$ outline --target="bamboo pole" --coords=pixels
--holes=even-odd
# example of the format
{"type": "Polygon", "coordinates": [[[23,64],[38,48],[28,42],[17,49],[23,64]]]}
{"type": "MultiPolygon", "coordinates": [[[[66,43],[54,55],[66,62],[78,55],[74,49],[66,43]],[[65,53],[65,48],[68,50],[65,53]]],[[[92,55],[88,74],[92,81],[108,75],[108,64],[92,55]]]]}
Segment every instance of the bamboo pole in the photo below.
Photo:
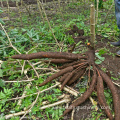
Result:
{"type": "Polygon", "coordinates": [[[90,9],[90,29],[91,39],[90,43],[91,41],[91,46],[94,47],[95,37],[95,9],[93,4],[91,4],[90,9]]]}

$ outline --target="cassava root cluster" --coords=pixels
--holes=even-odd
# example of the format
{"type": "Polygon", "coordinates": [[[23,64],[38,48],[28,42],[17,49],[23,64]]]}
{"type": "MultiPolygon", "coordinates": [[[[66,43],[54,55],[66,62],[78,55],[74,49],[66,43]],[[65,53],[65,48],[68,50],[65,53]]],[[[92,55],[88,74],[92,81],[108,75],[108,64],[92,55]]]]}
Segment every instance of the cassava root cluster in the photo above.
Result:
{"type": "MultiPolygon", "coordinates": [[[[109,76],[101,70],[97,64],[95,64],[95,50],[91,47],[89,47],[89,49],[86,53],[82,54],[65,53],[61,52],[44,52],[34,53],[27,55],[15,55],[11,57],[14,59],[20,59],[27,60],[43,58],[53,58],[49,61],[52,63],[59,63],[63,64],[63,65],[59,67],[60,71],[47,78],[43,83],[39,84],[39,86],[42,86],[53,80],[57,78],[59,78],[59,80],[62,84],[61,89],[62,90],[65,85],[70,85],[77,81],[80,78],[84,76],[87,71],[89,72],[89,70],[90,66],[91,66],[93,73],[92,77],[88,73],[88,77],[93,79],[90,80],[89,85],[89,86],[86,92],[69,106],[69,108],[64,111],[63,116],[70,112],[73,108],[81,104],[87,100],[91,95],[93,91],[95,86],[97,85],[97,94],[98,100],[100,105],[108,109],[104,109],[105,112],[109,119],[111,120],[115,119],[116,120],[120,120],[120,100],[115,86],[109,76]],[[104,87],[103,82],[105,82],[109,88],[111,92],[113,97],[114,113],[114,118],[111,111],[109,108],[104,95],[104,87]],[[65,64],[66,63],[68,64],[65,64]]],[[[45,62],[48,62],[48,60],[45,60],[45,62]]]]}

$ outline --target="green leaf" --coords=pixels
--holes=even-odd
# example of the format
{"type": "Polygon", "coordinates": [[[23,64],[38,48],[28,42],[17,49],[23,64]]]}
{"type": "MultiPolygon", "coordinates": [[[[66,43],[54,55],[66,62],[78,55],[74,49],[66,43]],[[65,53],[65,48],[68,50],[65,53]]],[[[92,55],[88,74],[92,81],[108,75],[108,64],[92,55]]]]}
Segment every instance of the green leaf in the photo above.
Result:
{"type": "Polygon", "coordinates": [[[0,87],[4,87],[5,85],[5,81],[1,79],[0,80],[0,87]]]}
{"type": "Polygon", "coordinates": [[[97,64],[101,64],[103,62],[99,60],[96,60],[95,63],[97,64]]]}
{"type": "Polygon", "coordinates": [[[99,53],[95,53],[95,54],[100,60],[104,61],[105,59],[105,57],[101,57],[99,53]]]}
{"type": "Polygon", "coordinates": [[[104,62],[105,58],[106,57],[101,57],[99,53],[95,53],[96,57],[98,57],[98,59],[94,62],[97,64],[101,64],[103,60],[104,62]]]}
{"type": "Polygon", "coordinates": [[[1,90],[0,95],[0,99],[4,99],[6,96],[1,90]]]}
{"type": "Polygon", "coordinates": [[[110,97],[110,93],[109,93],[105,91],[104,93],[105,97],[109,98],[110,97]]]}
{"type": "Polygon", "coordinates": [[[86,89],[87,88],[80,88],[80,93],[84,93],[86,89]]]}
{"type": "Polygon", "coordinates": [[[99,55],[101,55],[107,53],[105,50],[101,49],[100,51],[99,49],[99,55]]]}
{"type": "Polygon", "coordinates": [[[1,13],[4,11],[0,10],[0,14],[1,13]]]}
{"type": "Polygon", "coordinates": [[[2,19],[0,19],[0,23],[4,25],[5,25],[5,24],[2,19]]]}
{"type": "Polygon", "coordinates": [[[3,77],[3,72],[1,68],[0,71],[0,77],[3,77]]]}

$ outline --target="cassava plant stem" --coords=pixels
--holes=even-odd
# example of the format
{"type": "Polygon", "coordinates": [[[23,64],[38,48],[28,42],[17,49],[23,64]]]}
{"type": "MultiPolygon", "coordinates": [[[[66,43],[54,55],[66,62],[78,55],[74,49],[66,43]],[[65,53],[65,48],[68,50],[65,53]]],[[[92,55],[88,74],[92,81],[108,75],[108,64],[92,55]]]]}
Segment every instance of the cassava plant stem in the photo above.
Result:
{"type": "Polygon", "coordinates": [[[90,27],[91,39],[91,43],[92,47],[94,47],[95,37],[95,9],[93,4],[91,4],[90,11],[90,27]]]}

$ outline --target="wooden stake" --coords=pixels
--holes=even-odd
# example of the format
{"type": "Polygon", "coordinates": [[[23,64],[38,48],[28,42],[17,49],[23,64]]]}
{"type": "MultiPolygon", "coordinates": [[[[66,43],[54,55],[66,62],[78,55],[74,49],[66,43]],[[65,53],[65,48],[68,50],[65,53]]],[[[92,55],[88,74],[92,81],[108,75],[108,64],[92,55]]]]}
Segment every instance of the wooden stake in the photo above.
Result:
{"type": "Polygon", "coordinates": [[[93,4],[91,4],[90,9],[90,29],[91,39],[91,43],[92,47],[94,47],[95,37],[95,9],[93,4]]]}

